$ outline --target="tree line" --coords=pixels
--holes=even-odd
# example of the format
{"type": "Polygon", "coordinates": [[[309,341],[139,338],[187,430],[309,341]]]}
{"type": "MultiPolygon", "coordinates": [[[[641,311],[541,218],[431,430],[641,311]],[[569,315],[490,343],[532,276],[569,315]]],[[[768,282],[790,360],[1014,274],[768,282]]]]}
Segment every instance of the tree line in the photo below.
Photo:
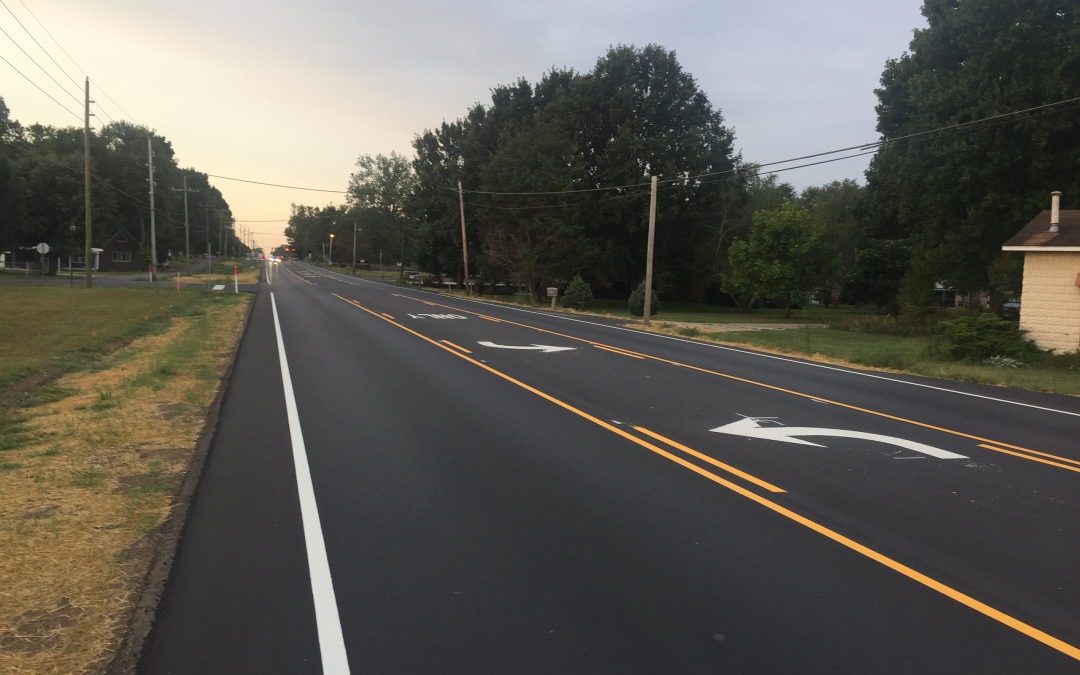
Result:
{"type": "Polygon", "coordinates": [[[798,192],[734,151],[734,134],[673,53],[659,46],[611,48],[589,72],[552,69],[534,84],[522,79],[493,89],[490,103],[473,105],[462,118],[423,131],[413,139],[414,156],[361,156],[344,205],[319,208],[296,206],[286,234],[302,254],[316,253],[331,231],[349,243],[355,226],[360,257],[372,259],[381,251],[387,262],[463,280],[459,185],[463,196],[470,270],[482,284],[504,281],[526,287],[536,301],[545,285],[564,285],[580,274],[601,297],[627,297],[644,275],[650,175],[659,177],[655,266],[659,290],[672,298],[730,302],[748,310],[763,302],[789,308],[815,294],[825,304],[835,297],[896,312],[921,313],[933,305],[936,285],[963,293],[987,291],[992,307],[1020,293],[1022,261],[1001,252],[1000,245],[1044,207],[1050,190],[1064,191],[1063,207],[1080,204],[1080,121],[1074,104],[1001,119],[997,116],[1080,96],[1080,10],[1067,0],[927,0],[922,9],[930,26],[915,33],[908,52],[887,62],[877,92],[878,129],[883,143],[867,171],[865,188],[850,179],[798,192]]]}
{"type": "MultiPolygon", "coordinates": [[[[200,191],[188,197],[192,256],[204,253],[209,242],[218,255],[222,238],[229,253],[247,251],[228,230],[232,215],[226,200],[204,173],[179,166],[171,143],[163,136],[147,128],[123,120],[106,124],[99,132],[90,134],[91,213],[93,246],[100,247],[123,228],[140,241],[144,254],[143,265],[150,265],[150,214],[148,194],[147,137],[152,140],[155,170],[155,228],[159,261],[164,261],[170,251],[180,256],[184,248],[184,196],[170,188],[181,188],[186,177],[188,188],[200,191]]],[[[0,250],[15,251],[44,242],[63,255],[82,256],[85,237],[84,158],[84,129],[33,124],[26,126],[11,118],[9,109],[0,96],[0,250]]]]}

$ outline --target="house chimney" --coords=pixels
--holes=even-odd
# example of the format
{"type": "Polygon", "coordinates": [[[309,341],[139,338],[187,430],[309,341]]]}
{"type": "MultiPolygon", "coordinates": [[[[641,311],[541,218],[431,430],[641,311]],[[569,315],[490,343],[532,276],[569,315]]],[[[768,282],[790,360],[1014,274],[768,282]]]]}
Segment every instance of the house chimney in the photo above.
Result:
{"type": "Polygon", "coordinates": [[[1051,193],[1051,215],[1050,219],[1051,221],[1050,232],[1059,232],[1059,217],[1060,199],[1061,191],[1055,191],[1051,193]]]}

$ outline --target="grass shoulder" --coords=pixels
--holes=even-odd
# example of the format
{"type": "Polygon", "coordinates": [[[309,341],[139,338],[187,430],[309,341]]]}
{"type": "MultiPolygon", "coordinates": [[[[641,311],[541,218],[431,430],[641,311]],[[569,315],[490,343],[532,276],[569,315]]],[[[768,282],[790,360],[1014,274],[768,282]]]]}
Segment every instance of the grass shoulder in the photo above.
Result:
{"type": "MultiPolygon", "coordinates": [[[[4,593],[0,593],[0,634],[8,648],[0,649],[0,672],[68,673],[89,671],[107,661],[131,617],[133,595],[148,571],[158,530],[170,511],[224,373],[233,358],[244,314],[251,295],[184,291],[171,304],[155,304],[160,316],[153,330],[139,331],[132,327],[151,323],[132,308],[148,311],[150,299],[165,297],[150,290],[98,289],[81,297],[94,299],[95,312],[109,329],[101,342],[86,339],[82,330],[70,332],[60,319],[34,324],[34,333],[53,348],[39,352],[37,362],[27,359],[27,367],[40,371],[56,361],[56,354],[94,352],[53,382],[23,393],[0,409],[0,578],[4,578],[4,593]],[[128,341],[109,353],[102,346],[121,337],[128,341]]],[[[51,309],[55,318],[70,305],[68,298],[40,294],[35,301],[51,309]]]]}

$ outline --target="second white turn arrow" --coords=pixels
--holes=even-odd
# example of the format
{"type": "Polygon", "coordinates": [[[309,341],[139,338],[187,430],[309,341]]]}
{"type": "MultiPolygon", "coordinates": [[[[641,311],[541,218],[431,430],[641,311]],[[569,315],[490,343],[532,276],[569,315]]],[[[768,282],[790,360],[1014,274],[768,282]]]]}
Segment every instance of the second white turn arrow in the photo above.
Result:
{"type": "Polygon", "coordinates": [[[539,351],[543,353],[550,353],[570,350],[574,350],[577,348],[542,345],[519,346],[501,345],[490,342],[481,341],[477,343],[486,347],[506,349],[539,351]]]}
{"type": "Polygon", "coordinates": [[[795,438],[797,436],[826,436],[852,438],[890,444],[927,455],[943,459],[966,459],[967,457],[931,446],[901,438],[865,432],[837,429],[806,427],[761,426],[756,418],[745,418],[738,421],[712,429],[709,431],[753,438],[759,438],[797,444],[825,447],[819,444],[795,438]]]}

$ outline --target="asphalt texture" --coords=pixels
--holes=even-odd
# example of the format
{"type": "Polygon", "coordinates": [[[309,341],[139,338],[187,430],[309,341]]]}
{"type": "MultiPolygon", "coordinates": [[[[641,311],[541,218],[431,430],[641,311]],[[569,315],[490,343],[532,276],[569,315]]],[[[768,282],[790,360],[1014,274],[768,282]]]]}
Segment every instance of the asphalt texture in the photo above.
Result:
{"type": "Polygon", "coordinates": [[[276,302],[349,668],[362,673],[1080,673],[1080,491],[1080,402],[1074,398],[844,369],[629,330],[605,322],[459,299],[353,278],[299,264],[280,265],[261,287],[222,407],[219,425],[140,673],[323,673],[319,642],[332,632],[317,623],[308,557],[272,308],[276,302]],[[825,432],[793,442],[710,431],[739,421],[770,431],[801,427],[879,435],[871,438],[825,432]],[[569,347],[558,352],[506,347],[569,347]]]}

